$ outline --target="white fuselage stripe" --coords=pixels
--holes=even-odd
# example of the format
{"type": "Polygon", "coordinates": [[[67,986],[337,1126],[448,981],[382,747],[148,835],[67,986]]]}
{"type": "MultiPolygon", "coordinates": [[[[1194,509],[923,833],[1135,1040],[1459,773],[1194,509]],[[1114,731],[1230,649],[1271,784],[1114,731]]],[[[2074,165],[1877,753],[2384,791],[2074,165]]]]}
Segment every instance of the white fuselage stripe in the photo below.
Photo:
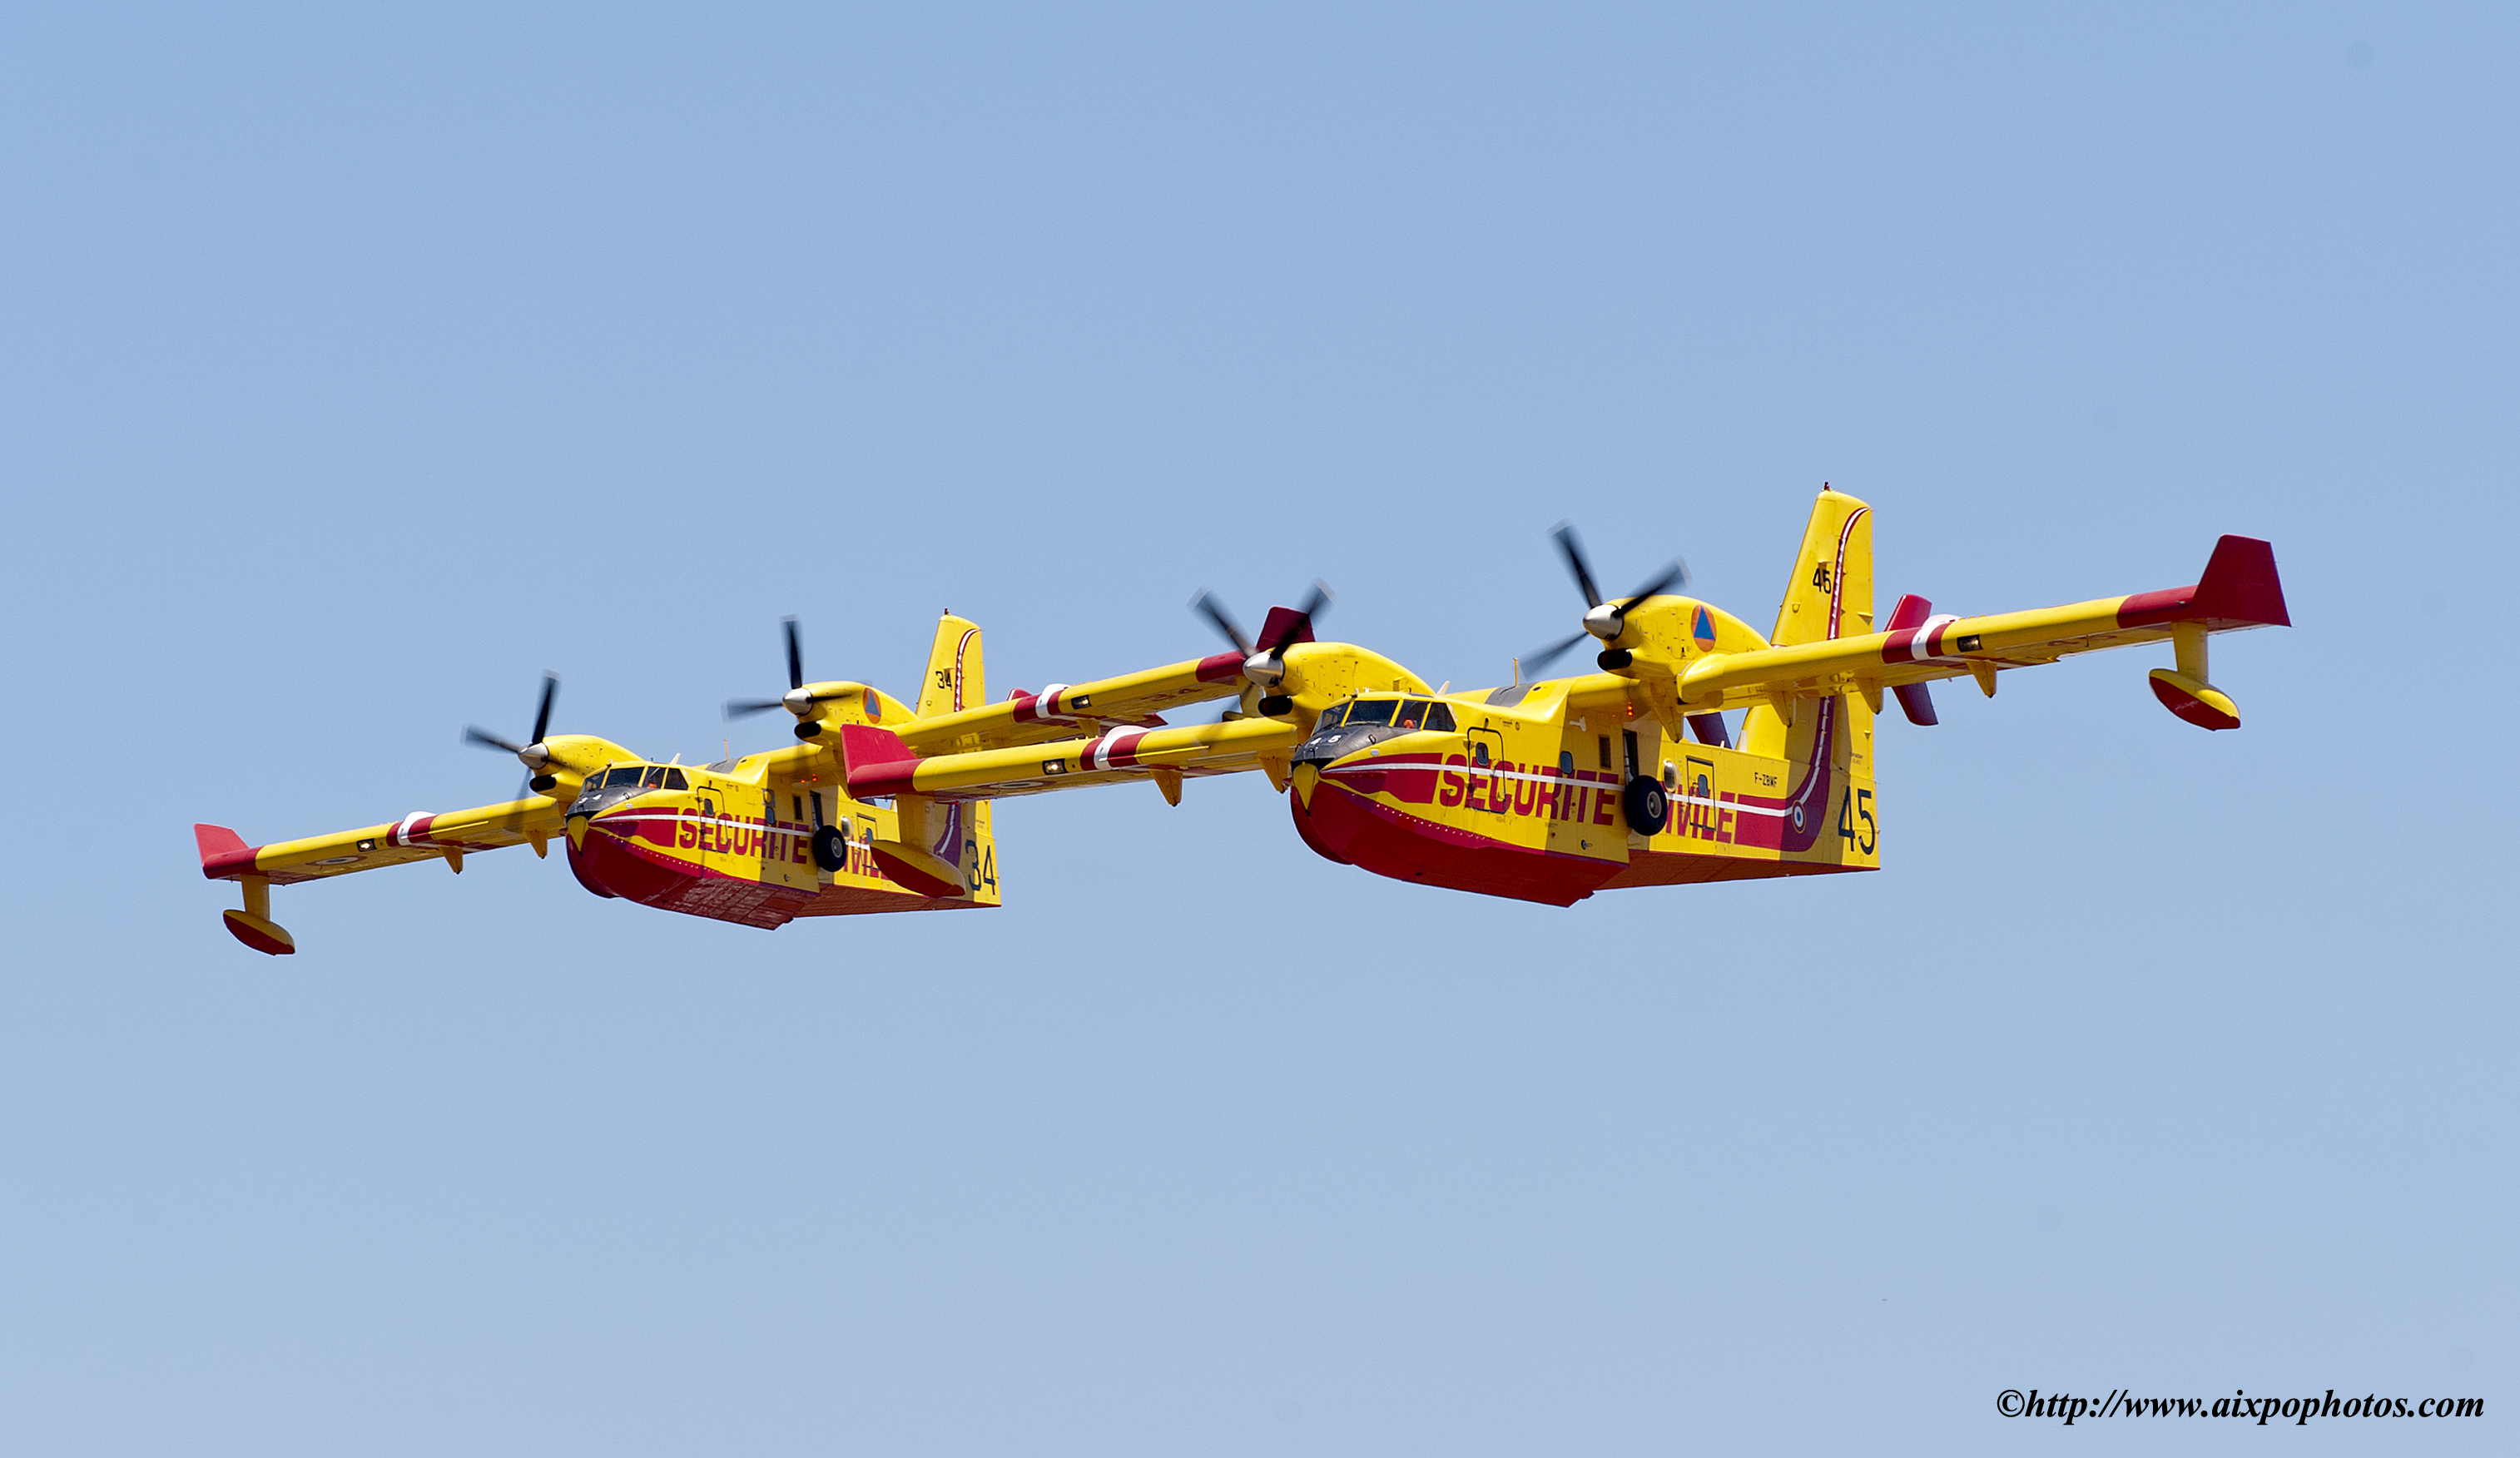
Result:
{"type": "MultiPolygon", "coordinates": [[[[1618,789],[1616,781],[1579,780],[1571,776],[1486,769],[1470,766],[1413,763],[1380,764],[1369,763],[1336,766],[1325,771],[1329,774],[1400,772],[1414,770],[1486,776],[1496,779],[1565,785],[1571,788],[1590,788],[1609,792],[1618,789]]],[[[1666,797],[1674,804],[1691,804],[1760,816],[1782,817],[1790,812],[1786,807],[1765,806],[1671,793],[1666,797]]]]}

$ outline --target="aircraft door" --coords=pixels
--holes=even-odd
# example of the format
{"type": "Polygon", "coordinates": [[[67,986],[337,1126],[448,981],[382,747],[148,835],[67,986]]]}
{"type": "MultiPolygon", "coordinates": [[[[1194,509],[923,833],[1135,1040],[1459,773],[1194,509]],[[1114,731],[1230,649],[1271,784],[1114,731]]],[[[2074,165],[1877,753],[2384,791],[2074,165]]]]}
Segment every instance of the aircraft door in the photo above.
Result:
{"type": "Polygon", "coordinates": [[[1464,733],[1469,761],[1467,773],[1471,789],[1466,802],[1473,807],[1486,806],[1492,810],[1501,803],[1510,805],[1512,792],[1508,788],[1501,802],[1493,792],[1503,783],[1493,775],[1505,759],[1503,735],[1490,724],[1466,726],[1464,733]]]}
{"type": "Polygon", "coordinates": [[[801,790],[783,796],[776,784],[762,797],[764,829],[756,854],[756,873],[764,883],[809,891],[818,888],[817,869],[811,858],[805,806],[801,790]]]}

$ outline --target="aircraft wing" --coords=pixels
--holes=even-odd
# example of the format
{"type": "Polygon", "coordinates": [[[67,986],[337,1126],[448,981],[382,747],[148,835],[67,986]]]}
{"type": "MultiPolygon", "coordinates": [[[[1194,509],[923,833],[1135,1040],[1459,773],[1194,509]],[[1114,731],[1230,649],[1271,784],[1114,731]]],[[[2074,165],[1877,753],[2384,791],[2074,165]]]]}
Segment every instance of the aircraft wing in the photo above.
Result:
{"type": "Polygon", "coordinates": [[[1698,658],[1676,675],[1679,699],[1689,713],[1741,706],[1802,692],[1831,692],[1846,682],[1877,695],[1880,689],[1972,674],[1990,695],[1999,671],[2055,661],[2066,656],[2196,633],[2196,662],[2202,668],[2201,635],[2266,625],[2290,625],[2271,546],[2254,538],[2224,536],[2198,583],[2189,586],[2028,611],[1973,616],[1933,616],[1920,625],[1858,636],[1698,658]]]}
{"type": "Polygon", "coordinates": [[[1227,653],[1078,685],[1054,684],[1038,693],[1019,691],[1007,701],[915,721],[898,731],[899,741],[911,751],[931,754],[950,750],[972,751],[1050,743],[1094,734],[1107,724],[1150,728],[1162,726],[1161,711],[1202,702],[1236,697],[1242,691],[1244,659],[1238,654],[1227,653]]]}
{"type": "Polygon", "coordinates": [[[460,873],[464,854],[529,843],[540,848],[563,830],[563,807],[546,797],[537,797],[442,814],[415,812],[400,820],[358,829],[254,846],[225,826],[195,825],[203,875],[212,880],[239,880],[251,875],[282,886],[427,859],[444,859],[460,873]]]}
{"type": "MultiPolygon", "coordinates": [[[[857,797],[914,795],[944,801],[999,798],[1128,781],[1155,780],[1170,797],[1178,794],[1179,780],[1263,768],[1289,755],[1305,735],[1296,725],[1266,717],[1247,717],[1216,723],[1170,727],[1114,729],[1096,736],[918,757],[907,735],[851,724],[841,729],[850,795],[857,797]]],[[[1225,654],[1238,670],[1242,660],[1225,654]]]]}

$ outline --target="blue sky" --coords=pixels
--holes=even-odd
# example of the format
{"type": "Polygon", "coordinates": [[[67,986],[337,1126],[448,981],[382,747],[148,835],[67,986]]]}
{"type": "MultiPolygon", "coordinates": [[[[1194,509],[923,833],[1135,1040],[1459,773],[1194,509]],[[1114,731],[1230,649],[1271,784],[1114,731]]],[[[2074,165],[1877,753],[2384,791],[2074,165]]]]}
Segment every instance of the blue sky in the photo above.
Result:
{"type": "MultiPolygon", "coordinates": [[[[0,60],[0,453],[11,506],[8,902],[17,942],[0,992],[0,1390],[14,1447],[52,1453],[2020,1451],[2000,1390],[2511,1395],[2514,1032],[2502,750],[2513,695],[2496,660],[2514,491],[2514,22],[2495,9],[2267,6],[2090,10],[60,10],[15,16],[0,60]],[[502,797],[516,769],[456,743],[466,721],[521,729],[544,668],[564,675],[557,728],[714,758],[721,700],[779,688],[778,615],[801,615],[809,672],[909,689],[940,608],[982,621],[996,693],[1208,652],[1185,600],[1211,585],[1251,619],[1322,575],[1341,594],[1326,628],[1463,685],[1574,624],[1546,529],[1572,517],[1614,580],[1685,553],[1704,596],[1764,623],[1823,478],[1875,504],[1880,584],[1968,613],[2182,584],[2224,530],[2273,540],[2298,626],[2216,642],[2246,728],[2209,737],[2160,711],[2134,652],[2008,677],[1996,703],[1946,688],[1938,729],[1882,728],[1883,871],[1862,879],[1607,894],[1565,912],[1390,884],[1311,856],[1258,782],[1022,801],[1000,811],[1003,911],[743,930],[600,901],[523,851],[279,892],[302,955],[269,963],[225,936],[186,827],[207,819],[259,842],[502,797]]],[[[2302,1451],[2502,1450],[2509,1420],[2297,1432],[2302,1451]]],[[[2222,1451],[2209,1425],[2070,1439],[2113,1451],[2222,1451]]]]}

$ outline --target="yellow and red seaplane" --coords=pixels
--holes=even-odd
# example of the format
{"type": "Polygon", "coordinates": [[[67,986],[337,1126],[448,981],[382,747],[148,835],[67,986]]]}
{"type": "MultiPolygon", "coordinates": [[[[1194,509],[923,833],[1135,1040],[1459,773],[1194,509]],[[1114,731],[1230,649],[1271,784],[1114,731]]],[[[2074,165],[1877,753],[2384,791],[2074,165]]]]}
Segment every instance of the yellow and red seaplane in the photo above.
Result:
{"type": "Polygon", "coordinates": [[[1555,534],[1587,606],[1579,632],[1541,653],[1542,664],[1588,637],[1599,643],[1593,672],[1463,693],[1433,690],[1406,667],[1360,646],[1313,641],[1311,619],[1323,601],[1275,611],[1253,644],[1211,598],[1198,601],[1237,652],[895,726],[848,723],[839,729],[851,793],[952,803],[1147,779],[1173,800],[1187,778],[1257,768],[1283,792],[1301,838],[1321,855],[1396,879],[1565,906],[1602,889],[1875,869],[1884,813],[1874,781],[1873,723],[1888,695],[1916,725],[1936,723],[1929,683],[1966,676],[1991,698],[2004,672],[2105,648],[2168,641],[2176,663],[2149,673],[2151,692],[2176,716],[2209,730],[2237,727],[2238,708],[2208,677],[2207,639],[2218,632],[2289,622],[2271,546],[2254,538],[2224,536],[2195,585],[1978,617],[1938,615],[1924,598],[1902,596],[1886,619],[1875,620],[1869,505],[1824,486],[1813,507],[1775,629],[1766,635],[1713,605],[1673,592],[1686,578],[1678,562],[1624,599],[1604,599],[1570,527],[1555,534]],[[1240,699],[1218,724],[1144,727],[1135,716],[1210,697],[1240,699]]]}
{"type": "Polygon", "coordinates": [[[707,764],[657,763],[596,736],[549,733],[559,680],[546,674],[532,731],[522,745],[473,726],[467,741],[515,754],[530,775],[518,798],[445,814],[418,811],[382,825],[256,846],[223,826],[194,827],[204,876],[241,883],[245,905],[224,913],[229,930],[248,946],[276,955],[294,951],[293,937],[271,918],[270,888],[418,861],[441,861],[460,874],[468,855],[524,843],[541,857],[558,839],[579,883],[597,895],[765,929],[801,917],[995,906],[999,900],[995,848],[987,803],[941,803],[909,797],[876,802],[850,797],[831,741],[821,739],[825,723],[900,724],[963,709],[984,691],[980,629],[949,613],[940,620],[916,709],[861,682],[805,682],[795,619],[786,620],[789,691],[779,700],[729,703],[729,717],[786,707],[798,715],[796,746],[707,764]]]}

